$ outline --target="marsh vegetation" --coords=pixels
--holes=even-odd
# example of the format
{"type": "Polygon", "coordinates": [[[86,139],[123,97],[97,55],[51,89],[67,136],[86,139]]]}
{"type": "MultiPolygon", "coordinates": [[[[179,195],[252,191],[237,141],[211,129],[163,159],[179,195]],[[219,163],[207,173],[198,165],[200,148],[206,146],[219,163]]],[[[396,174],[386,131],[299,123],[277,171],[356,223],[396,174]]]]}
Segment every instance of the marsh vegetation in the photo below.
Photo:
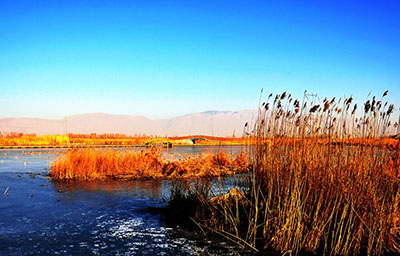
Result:
{"type": "Polygon", "coordinates": [[[329,255],[378,255],[392,253],[400,253],[400,182],[399,178],[400,164],[399,140],[387,137],[389,127],[398,128],[398,123],[391,125],[391,116],[395,107],[383,101],[387,91],[379,100],[375,97],[366,101],[362,110],[357,113],[357,105],[353,103],[352,97],[344,99],[325,99],[321,102],[294,99],[286,92],[280,95],[269,95],[268,100],[260,105],[257,119],[253,128],[245,124],[252,141],[248,151],[252,157],[252,175],[243,191],[231,190],[228,194],[210,199],[210,189],[203,184],[197,184],[189,186],[178,186],[170,202],[170,208],[174,209],[182,202],[192,201],[193,209],[190,218],[203,234],[217,234],[255,252],[274,251],[284,254],[294,255],[308,252],[329,255]]]}
{"type": "Polygon", "coordinates": [[[235,156],[231,153],[221,150],[216,153],[188,154],[168,154],[168,156],[164,156],[159,148],[154,148],[138,150],[132,149],[121,149],[117,150],[107,149],[92,149],[71,149],[61,154],[52,164],[50,172],[51,178],[55,180],[83,180],[106,179],[122,179],[126,180],[137,179],[180,178],[190,178],[211,177],[231,175],[241,173],[248,172],[249,168],[249,162],[248,155],[242,151],[235,156]]]}
{"type": "Polygon", "coordinates": [[[378,100],[375,96],[365,102],[362,109],[357,107],[352,97],[344,99],[307,100],[306,94],[301,102],[285,92],[279,95],[269,95],[267,100],[260,104],[257,118],[254,125],[245,124],[244,133],[247,137],[241,140],[248,142],[248,150],[235,155],[223,151],[193,155],[177,154],[167,160],[158,148],[138,150],[130,149],[71,149],[63,153],[52,163],[50,175],[53,180],[69,180],[146,179],[179,178],[172,190],[166,209],[166,216],[175,223],[183,222],[185,226],[196,229],[205,235],[216,234],[254,252],[275,251],[285,254],[315,253],[329,255],[341,255],[358,254],[377,255],[400,252],[400,144],[398,138],[391,138],[389,133],[399,129],[399,124],[393,121],[394,106],[384,101],[387,92],[378,100]],[[241,189],[231,189],[228,194],[220,195],[214,194],[209,178],[251,172],[243,180],[241,189]]]}

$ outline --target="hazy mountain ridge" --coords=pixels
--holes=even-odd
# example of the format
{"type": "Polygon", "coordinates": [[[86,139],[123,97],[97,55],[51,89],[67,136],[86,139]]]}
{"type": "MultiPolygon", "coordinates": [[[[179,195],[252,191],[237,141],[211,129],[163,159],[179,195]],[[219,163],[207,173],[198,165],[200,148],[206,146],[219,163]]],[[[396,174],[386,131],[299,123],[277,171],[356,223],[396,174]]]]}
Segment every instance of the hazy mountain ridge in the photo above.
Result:
{"type": "MultiPolygon", "coordinates": [[[[231,135],[241,136],[243,132],[243,127],[246,122],[251,122],[256,113],[256,110],[230,111],[218,111],[212,110],[203,112],[184,115],[173,118],[152,120],[144,116],[136,115],[117,115],[102,113],[95,113],[74,115],[66,117],[68,133],[79,133],[83,134],[92,133],[96,133],[100,134],[107,133],[117,133],[129,135],[141,134],[165,136],[170,136],[193,135],[197,134],[217,136],[233,136],[231,135]]],[[[39,135],[50,134],[65,134],[65,123],[64,119],[55,120],[38,118],[0,118],[0,132],[12,132],[35,133],[39,135]]]]}

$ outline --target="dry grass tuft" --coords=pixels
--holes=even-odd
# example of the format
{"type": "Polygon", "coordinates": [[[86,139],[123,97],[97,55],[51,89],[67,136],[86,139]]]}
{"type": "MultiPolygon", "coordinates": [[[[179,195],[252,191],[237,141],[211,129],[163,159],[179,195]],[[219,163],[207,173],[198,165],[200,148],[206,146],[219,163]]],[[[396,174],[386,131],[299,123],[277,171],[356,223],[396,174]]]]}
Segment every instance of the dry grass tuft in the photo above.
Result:
{"type": "Polygon", "coordinates": [[[51,179],[62,180],[84,180],[107,179],[129,179],[174,178],[209,177],[216,176],[231,175],[236,173],[247,172],[249,163],[245,153],[240,153],[236,158],[222,150],[216,154],[206,153],[199,155],[176,155],[173,160],[167,160],[163,158],[160,149],[156,148],[150,149],[142,150],[126,149],[128,150],[76,149],[71,149],[60,155],[52,164],[50,173],[51,179]]]}

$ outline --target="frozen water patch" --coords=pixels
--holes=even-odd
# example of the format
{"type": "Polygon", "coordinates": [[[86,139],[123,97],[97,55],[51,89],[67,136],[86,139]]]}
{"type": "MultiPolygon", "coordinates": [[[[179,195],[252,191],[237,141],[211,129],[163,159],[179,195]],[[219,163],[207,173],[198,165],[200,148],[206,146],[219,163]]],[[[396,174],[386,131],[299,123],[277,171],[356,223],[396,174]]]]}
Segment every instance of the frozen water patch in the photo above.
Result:
{"type": "MultiPolygon", "coordinates": [[[[159,207],[163,205],[162,196],[168,194],[171,184],[167,181],[101,182],[95,183],[87,182],[77,183],[53,182],[45,177],[48,171],[49,164],[56,154],[48,155],[44,153],[35,155],[23,154],[19,151],[7,151],[0,155],[0,183],[4,192],[5,187],[9,187],[8,196],[0,196],[0,255],[131,255],[135,254],[144,255],[219,255],[221,251],[211,249],[206,245],[197,244],[196,239],[174,229],[166,227],[158,215],[145,211],[149,207],[159,207]]],[[[230,255],[229,250],[222,250],[224,255],[230,255]]]]}

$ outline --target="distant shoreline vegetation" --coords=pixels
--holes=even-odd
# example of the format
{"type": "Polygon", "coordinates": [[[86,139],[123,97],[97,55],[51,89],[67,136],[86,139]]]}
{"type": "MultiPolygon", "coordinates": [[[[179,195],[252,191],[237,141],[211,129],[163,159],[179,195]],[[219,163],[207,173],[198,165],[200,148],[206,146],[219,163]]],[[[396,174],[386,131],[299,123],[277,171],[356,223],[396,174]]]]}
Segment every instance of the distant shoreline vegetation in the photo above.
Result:
{"type": "MultiPolygon", "coordinates": [[[[140,147],[144,146],[151,147],[164,147],[173,146],[196,145],[208,145],[212,146],[227,145],[249,145],[255,143],[251,136],[235,137],[221,137],[201,135],[165,137],[149,136],[129,136],[121,134],[79,134],[57,135],[42,135],[38,136],[34,134],[15,133],[0,133],[0,149],[27,148],[93,148],[100,147],[140,147]]],[[[388,148],[392,148],[396,146],[400,138],[399,135],[393,135],[378,137],[368,137],[361,140],[359,138],[350,136],[346,138],[332,137],[328,138],[322,134],[318,136],[318,143],[327,144],[361,145],[368,146],[380,146],[388,148]]],[[[295,140],[301,140],[301,137],[296,137],[295,140]]],[[[282,137],[289,135],[279,135],[282,137]]],[[[272,138],[265,138],[269,140],[272,138]]]]}
{"type": "Polygon", "coordinates": [[[70,148],[77,147],[115,147],[122,146],[126,147],[133,146],[163,146],[168,145],[172,146],[181,145],[244,145],[249,143],[249,139],[245,137],[221,137],[201,135],[181,136],[168,137],[148,136],[144,135],[140,136],[129,136],[121,134],[79,134],[57,135],[44,135],[38,136],[34,134],[12,133],[2,133],[0,136],[0,148],[9,148],[22,147],[20,148],[41,147],[45,148],[50,147],[70,148]]]}

